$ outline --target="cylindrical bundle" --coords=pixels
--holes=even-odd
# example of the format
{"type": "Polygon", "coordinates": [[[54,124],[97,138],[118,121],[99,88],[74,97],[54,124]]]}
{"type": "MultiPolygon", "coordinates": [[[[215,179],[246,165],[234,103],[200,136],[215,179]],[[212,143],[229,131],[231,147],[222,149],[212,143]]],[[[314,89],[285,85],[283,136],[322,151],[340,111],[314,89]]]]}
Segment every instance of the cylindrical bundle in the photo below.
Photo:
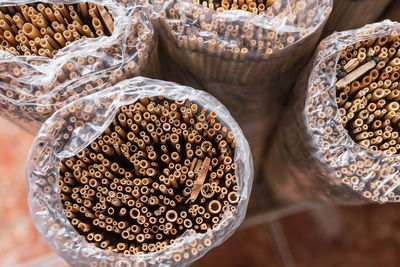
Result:
{"type": "Polygon", "coordinates": [[[140,75],[157,76],[158,66],[157,38],[151,23],[150,5],[145,1],[136,1],[129,3],[108,0],[104,1],[96,0],[89,2],[79,0],[71,1],[54,1],[50,0],[41,2],[14,0],[0,3],[0,37],[1,41],[0,54],[0,114],[32,132],[37,132],[43,122],[56,110],[73,100],[91,93],[111,86],[124,79],[140,75]]]}
{"type": "Polygon", "coordinates": [[[177,266],[185,266],[199,258],[229,237],[242,221],[245,215],[253,178],[252,160],[248,144],[241,130],[226,108],[217,100],[205,92],[167,82],[138,77],[123,81],[112,87],[77,100],[60,109],[44,123],[32,147],[27,166],[30,212],[38,231],[53,250],[73,266],[177,266]]]}
{"type": "MultiPolygon", "coordinates": [[[[192,74],[203,87],[221,98],[234,114],[242,116],[247,115],[242,113],[256,111],[266,105],[264,96],[270,93],[268,89],[280,92],[283,91],[272,87],[267,81],[272,82],[277,80],[284,84],[289,77],[278,77],[287,73],[294,65],[302,60],[306,61],[307,56],[312,52],[319,36],[319,32],[331,10],[331,4],[329,0],[323,1],[276,1],[270,6],[258,14],[242,10],[232,10],[217,11],[190,0],[156,0],[155,8],[159,15],[160,29],[163,45],[170,59],[192,74]]],[[[247,5],[242,1],[238,1],[239,8],[247,5]]]]}
{"type": "Polygon", "coordinates": [[[381,18],[382,14],[391,2],[397,2],[399,1],[385,0],[378,0],[380,1],[372,0],[333,0],[333,9],[331,14],[325,26],[323,36],[326,36],[336,31],[341,31],[353,29],[364,26],[365,24],[377,22],[381,18]]]}
{"type": "Polygon", "coordinates": [[[213,1],[167,0],[155,0],[155,8],[159,15],[162,44],[171,61],[192,75],[199,86],[218,98],[227,106],[244,130],[253,151],[256,169],[261,161],[266,138],[280,111],[282,102],[293,83],[298,72],[308,60],[316,45],[325,22],[330,13],[332,4],[330,0],[315,1],[307,0],[297,1],[293,0],[261,1],[213,1]]]}
{"type": "Polygon", "coordinates": [[[400,175],[399,148],[399,106],[400,36],[400,24],[387,20],[380,23],[371,24],[359,29],[336,33],[322,41],[316,55],[310,76],[305,75],[299,81],[291,100],[291,104],[281,119],[281,124],[265,165],[264,177],[275,200],[286,202],[306,200],[324,202],[354,203],[365,202],[400,202],[399,187],[400,175]]]}

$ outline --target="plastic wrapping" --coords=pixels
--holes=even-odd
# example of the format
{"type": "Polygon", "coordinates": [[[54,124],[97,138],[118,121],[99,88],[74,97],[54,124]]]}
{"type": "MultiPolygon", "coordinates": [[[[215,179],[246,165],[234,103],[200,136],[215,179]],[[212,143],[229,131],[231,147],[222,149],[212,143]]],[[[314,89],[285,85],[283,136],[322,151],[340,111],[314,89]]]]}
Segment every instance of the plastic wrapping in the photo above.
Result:
{"type": "Polygon", "coordinates": [[[52,249],[70,264],[76,266],[81,266],[93,265],[107,262],[106,266],[184,266],[203,256],[210,249],[218,245],[230,236],[242,221],[245,215],[253,178],[253,166],[248,144],[241,130],[226,108],[215,98],[204,92],[172,83],[139,77],[123,81],[110,88],[75,101],[58,111],[44,123],[32,147],[27,166],[27,174],[29,186],[29,201],[31,214],[36,227],[42,236],[52,249]],[[226,125],[235,136],[236,142],[234,160],[237,166],[236,171],[239,201],[235,211],[226,211],[217,227],[204,233],[194,233],[188,230],[172,244],[157,252],[139,255],[125,255],[121,253],[113,253],[94,247],[82,239],[70,223],[66,216],[60,199],[59,180],[59,173],[61,160],[75,155],[99,136],[112,122],[119,107],[136,102],[140,98],[160,95],[175,100],[189,100],[216,113],[218,119],[222,125],[226,125]],[[76,127],[66,127],[70,124],[67,119],[70,114],[78,114],[87,120],[76,127]],[[205,249],[194,252],[193,248],[200,244],[205,249]],[[176,261],[176,253],[182,261],[176,261]],[[212,242],[207,245],[207,240],[212,242]]]}
{"type": "MultiPolygon", "coordinates": [[[[202,85],[213,94],[218,96],[232,111],[234,115],[241,115],[246,110],[257,110],[264,106],[265,100],[264,96],[270,94],[266,89],[271,89],[266,82],[278,80],[283,83],[285,79],[278,79],[302,59],[306,61],[312,51],[318,39],[318,32],[323,25],[331,10],[331,1],[276,1],[272,7],[268,8],[264,14],[257,15],[250,12],[239,10],[232,10],[221,12],[215,11],[189,0],[157,0],[154,5],[160,16],[160,31],[164,47],[170,58],[192,74],[198,81],[202,85]],[[230,90],[233,88],[222,84],[242,86],[246,84],[247,88],[235,88],[240,90],[230,90]],[[314,41],[307,42],[310,38],[314,41]]],[[[274,88],[273,91],[282,91],[274,88]]]]}
{"type": "MultiPolygon", "coordinates": [[[[291,107],[287,109],[281,122],[281,126],[267,160],[264,176],[276,200],[288,202],[306,200],[325,202],[354,203],[377,202],[382,203],[399,201],[399,155],[387,156],[380,152],[376,152],[355,142],[342,123],[342,118],[338,108],[337,99],[337,73],[336,68],[342,49],[359,42],[392,35],[398,35],[400,28],[400,24],[386,20],[380,23],[372,24],[359,29],[336,33],[322,41],[316,54],[310,75],[304,75],[300,80],[292,97],[291,107]]],[[[375,61],[374,60],[359,65],[358,68],[375,61]]]]}
{"type": "Polygon", "coordinates": [[[364,26],[365,24],[377,22],[383,13],[390,4],[392,2],[397,2],[390,0],[382,0],[378,1],[372,0],[334,0],[333,9],[331,15],[328,20],[326,24],[324,29],[323,36],[327,36],[332,33],[336,31],[341,31],[353,29],[364,26]]]}
{"type": "MultiPolygon", "coordinates": [[[[181,73],[190,73],[193,79],[186,79],[186,84],[193,84],[207,91],[219,99],[232,113],[244,130],[252,149],[256,172],[260,169],[266,140],[282,107],[282,103],[296,78],[297,72],[307,63],[317,43],[324,24],[331,11],[332,0],[306,1],[278,0],[262,14],[254,14],[248,11],[234,10],[218,12],[189,0],[155,0],[155,8],[159,15],[160,27],[160,35],[163,47],[170,59],[181,68],[181,73]]],[[[184,80],[189,75],[185,74],[180,80],[184,80]]]]}
{"type": "MultiPolygon", "coordinates": [[[[5,51],[0,51],[0,114],[23,127],[31,132],[37,132],[43,122],[56,110],[73,100],[91,93],[111,86],[121,80],[140,75],[157,76],[158,69],[157,38],[151,23],[149,4],[144,1],[107,1],[94,0],[89,2],[106,7],[114,19],[114,29],[111,36],[82,39],[71,43],[62,49],[52,58],[40,56],[15,56],[5,51]]],[[[0,6],[11,6],[36,2],[31,0],[12,0],[1,2],[0,6]]],[[[43,3],[61,3],[70,4],[84,2],[80,0],[68,1],[58,1],[44,0],[43,3]]]]}

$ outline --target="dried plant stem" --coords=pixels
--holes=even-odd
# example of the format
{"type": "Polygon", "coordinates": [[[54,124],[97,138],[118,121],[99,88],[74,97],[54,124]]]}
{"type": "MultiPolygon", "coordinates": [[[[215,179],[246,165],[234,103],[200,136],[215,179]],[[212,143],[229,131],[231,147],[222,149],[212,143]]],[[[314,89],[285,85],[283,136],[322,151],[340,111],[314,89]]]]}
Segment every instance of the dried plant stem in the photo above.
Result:
{"type": "Polygon", "coordinates": [[[60,170],[60,191],[65,213],[76,230],[90,243],[102,249],[129,254],[149,253],[160,250],[172,243],[187,230],[203,233],[215,228],[228,211],[234,211],[239,200],[236,173],[236,165],[233,160],[235,149],[235,139],[232,132],[218,122],[218,114],[190,101],[175,101],[160,97],[142,98],[135,103],[127,106],[122,106],[110,126],[95,140],[87,147],[72,157],[63,159],[60,170]]]}
{"type": "Polygon", "coordinates": [[[359,144],[375,151],[380,151],[387,155],[397,154],[400,147],[400,139],[399,135],[400,125],[399,103],[400,97],[399,75],[400,65],[400,36],[386,36],[357,43],[347,47],[342,52],[337,67],[337,102],[343,125],[348,131],[353,140],[359,144]],[[355,65],[360,66],[353,71],[355,65]]]}
{"type": "Polygon", "coordinates": [[[218,12],[222,12],[228,10],[235,10],[239,9],[257,14],[266,10],[266,8],[270,7],[274,4],[276,0],[260,0],[262,1],[247,0],[246,2],[242,0],[238,1],[238,0],[231,1],[225,0],[214,1],[208,0],[195,0],[196,3],[200,3],[201,4],[205,7],[207,7],[213,10],[217,10],[218,12]]]}
{"type": "Polygon", "coordinates": [[[41,3],[37,3],[3,7],[0,8],[0,28],[4,30],[0,36],[1,41],[0,49],[7,51],[16,56],[27,55],[32,55],[43,56],[52,58],[59,50],[74,41],[84,38],[92,38],[106,35],[110,36],[113,31],[113,20],[111,16],[105,8],[91,3],[69,4],[71,5],[41,3]],[[97,17],[95,14],[97,9],[101,10],[101,16],[97,17]]]}
{"type": "MultiPolygon", "coordinates": [[[[135,7],[125,1],[128,6],[124,8],[119,5],[114,5],[108,2],[104,8],[89,2],[69,5],[57,4],[44,4],[38,3],[27,5],[13,6],[0,8],[0,15],[4,14],[4,18],[0,17],[0,28],[10,26],[10,22],[3,25],[1,19],[6,19],[5,12],[23,14],[14,16],[17,22],[28,21],[22,10],[26,9],[37,12],[37,16],[43,16],[43,28],[32,22],[21,24],[21,28],[17,32],[21,34],[24,28],[27,34],[20,38],[14,37],[15,41],[21,41],[21,50],[31,49],[33,54],[40,54],[45,57],[10,57],[6,54],[0,63],[0,113],[34,134],[45,120],[57,110],[72,101],[92,93],[109,87],[123,80],[141,75],[158,78],[158,55],[157,50],[158,42],[147,14],[148,5],[135,7]],[[110,35],[113,27],[111,18],[107,10],[114,14],[120,15],[119,26],[121,30],[113,32],[113,37],[102,40],[81,40],[82,45],[76,46],[75,40],[105,35],[110,35]],[[57,51],[63,48],[63,54],[57,60],[51,59],[57,51]],[[38,33],[41,37],[35,37],[38,33]],[[35,39],[31,40],[29,35],[35,39]]],[[[18,50],[14,49],[10,43],[10,48],[16,51],[15,55],[18,56],[18,50]]],[[[11,27],[9,31],[15,35],[11,27]]]]}

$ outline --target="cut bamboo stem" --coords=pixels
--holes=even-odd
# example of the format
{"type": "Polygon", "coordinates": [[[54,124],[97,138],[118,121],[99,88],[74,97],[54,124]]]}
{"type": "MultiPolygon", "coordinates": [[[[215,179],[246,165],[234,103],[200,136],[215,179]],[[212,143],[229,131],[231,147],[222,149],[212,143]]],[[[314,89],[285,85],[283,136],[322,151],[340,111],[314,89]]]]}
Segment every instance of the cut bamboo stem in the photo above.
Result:
{"type": "MultiPolygon", "coordinates": [[[[127,254],[145,254],[160,250],[173,243],[184,233],[189,230],[199,233],[204,233],[219,226],[220,219],[230,212],[234,211],[240,199],[238,195],[238,182],[236,176],[236,165],[233,159],[235,155],[235,137],[226,126],[213,123],[218,117],[218,113],[206,109],[188,100],[176,101],[159,96],[139,99],[136,103],[121,107],[107,129],[93,142],[74,156],[62,159],[60,171],[60,189],[64,210],[73,227],[89,242],[102,249],[127,254]],[[212,129],[216,132],[212,135],[205,129],[212,129]]],[[[78,117],[72,106],[69,121],[76,121],[78,117]]],[[[206,246],[211,244],[208,240],[206,246]]]]}
{"type": "Polygon", "coordinates": [[[0,19],[0,28],[4,30],[3,36],[15,50],[12,52],[21,55],[28,51],[23,51],[22,43],[28,42],[37,38],[42,38],[49,34],[53,36],[58,32],[63,35],[62,39],[58,34],[57,39],[58,45],[51,44],[51,48],[48,47],[49,43],[42,41],[42,48],[49,49],[51,53],[35,49],[30,51],[31,55],[38,55],[52,58],[56,53],[70,42],[84,38],[94,38],[106,35],[111,36],[114,30],[114,26],[113,18],[105,7],[93,5],[100,10],[101,17],[94,17],[89,14],[87,10],[87,3],[83,3],[68,5],[68,9],[64,4],[53,5],[45,3],[35,3],[29,6],[28,17],[21,7],[10,9],[8,8],[2,13],[3,19],[0,19]],[[74,34],[75,30],[75,25],[80,34],[74,34]],[[102,24],[106,26],[107,32],[104,32],[102,24]],[[22,28],[22,32],[14,30],[22,28]],[[70,29],[70,25],[73,25],[73,29],[70,29]],[[81,25],[85,25],[83,31],[81,25]],[[67,41],[62,40],[64,37],[67,41]],[[88,25],[83,24],[88,23],[88,25]]]}

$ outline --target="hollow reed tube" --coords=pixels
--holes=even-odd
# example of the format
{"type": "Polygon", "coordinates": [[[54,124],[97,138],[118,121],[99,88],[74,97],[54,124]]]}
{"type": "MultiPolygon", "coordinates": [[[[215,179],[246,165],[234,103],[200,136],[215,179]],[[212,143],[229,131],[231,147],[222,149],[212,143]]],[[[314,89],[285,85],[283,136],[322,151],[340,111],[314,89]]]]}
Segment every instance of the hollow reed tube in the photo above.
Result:
{"type": "Polygon", "coordinates": [[[275,197],[283,201],[308,200],[323,202],[355,203],[376,202],[383,203],[400,201],[398,185],[399,175],[398,160],[399,102],[399,51],[399,32],[400,26],[397,22],[385,21],[361,28],[332,35],[321,42],[320,47],[316,54],[310,76],[304,75],[299,81],[297,88],[297,97],[292,99],[291,108],[287,110],[269,155],[264,174],[266,181],[275,192],[275,197]]]}
{"type": "Polygon", "coordinates": [[[218,115],[190,101],[175,101],[159,96],[160,97],[142,98],[136,102],[120,108],[110,126],[95,140],[75,156],[63,159],[60,174],[60,191],[63,195],[63,207],[70,220],[85,222],[75,225],[75,229],[89,242],[93,241],[91,236],[98,237],[94,245],[103,249],[127,254],[148,253],[158,251],[170,244],[189,229],[202,233],[219,226],[213,221],[218,221],[225,211],[236,207],[238,201],[237,192],[236,165],[233,160],[236,142],[232,132],[227,133],[214,122],[218,115]],[[92,160],[90,154],[96,154],[96,159],[92,160]],[[224,187],[227,182],[231,187],[224,187]],[[213,135],[208,135],[212,129],[213,135]],[[210,186],[204,188],[205,183],[210,186]]]}
{"type": "MultiPolygon", "coordinates": [[[[38,56],[53,57],[61,49],[67,45],[67,43],[64,38],[71,42],[83,38],[96,38],[105,34],[97,35],[92,33],[97,33],[96,29],[103,29],[103,25],[107,30],[105,35],[111,36],[113,32],[113,19],[106,8],[90,3],[94,8],[101,8],[103,16],[98,17],[94,17],[81,8],[82,4],[88,3],[72,4],[53,4],[37,2],[28,5],[6,6],[2,8],[0,16],[0,26],[4,29],[10,29],[2,33],[7,40],[16,50],[15,55],[23,55],[27,52],[34,56],[38,56]],[[40,49],[36,49],[31,46],[21,47],[21,40],[25,43],[40,37],[38,46],[45,49],[49,49],[51,53],[39,53],[40,49]],[[86,33],[79,30],[82,26],[87,28],[86,33]],[[54,32],[58,32],[63,34],[54,38],[54,32]],[[77,38],[75,40],[71,37],[76,33],[77,38]],[[68,25],[73,25],[67,32],[68,25]],[[8,21],[7,17],[12,18],[8,21]]],[[[8,51],[2,45],[0,49],[8,51]]]]}

